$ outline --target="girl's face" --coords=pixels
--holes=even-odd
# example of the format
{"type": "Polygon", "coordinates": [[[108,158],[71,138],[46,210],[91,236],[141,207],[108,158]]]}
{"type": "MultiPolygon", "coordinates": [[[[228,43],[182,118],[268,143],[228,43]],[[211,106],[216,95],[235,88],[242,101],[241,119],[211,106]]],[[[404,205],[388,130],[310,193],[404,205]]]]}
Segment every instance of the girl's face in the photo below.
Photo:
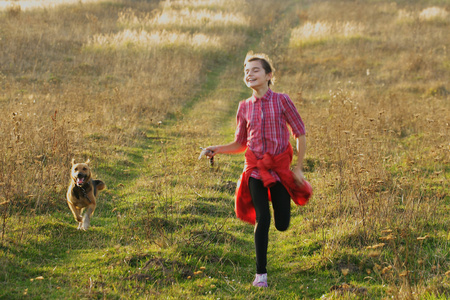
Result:
{"type": "Polygon", "coordinates": [[[244,71],[245,74],[244,79],[245,82],[248,87],[254,90],[258,90],[262,88],[268,88],[268,82],[272,77],[272,73],[267,73],[264,69],[260,60],[254,60],[256,61],[251,61],[246,64],[244,71]]]}

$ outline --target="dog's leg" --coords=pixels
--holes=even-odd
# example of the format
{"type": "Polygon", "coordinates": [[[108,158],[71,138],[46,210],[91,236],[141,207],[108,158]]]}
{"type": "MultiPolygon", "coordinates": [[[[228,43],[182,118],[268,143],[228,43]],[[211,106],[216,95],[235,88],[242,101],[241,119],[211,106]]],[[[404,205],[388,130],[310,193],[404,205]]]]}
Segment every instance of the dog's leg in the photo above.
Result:
{"type": "Polygon", "coordinates": [[[93,180],[93,182],[95,189],[96,190],[98,191],[106,189],[106,185],[103,181],[99,180],[93,180]]]}
{"type": "Polygon", "coordinates": [[[87,207],[86,208],[81,227],[81,229],[86,230],[89,228],[90,224],[90,220],[93,214],[95,209],[95,205],[93,204],[92,204],[87,207]]]}
{"type": "Polygon", "coordinates": [[[83,229],[82,225],[83,223],[83,219],[81,215],[82,211],[82,209],[77,209],[78,219],[77,217],[78,225],[77,230],[79,230],[83,229]]]}
{"type": "Polygon", "coordinates": [[[71,210],[74,217],[77,222],[82,222],[81,210],[76,208],[72,203],[68,201],[68,205],[70,209],[71,210]]]}

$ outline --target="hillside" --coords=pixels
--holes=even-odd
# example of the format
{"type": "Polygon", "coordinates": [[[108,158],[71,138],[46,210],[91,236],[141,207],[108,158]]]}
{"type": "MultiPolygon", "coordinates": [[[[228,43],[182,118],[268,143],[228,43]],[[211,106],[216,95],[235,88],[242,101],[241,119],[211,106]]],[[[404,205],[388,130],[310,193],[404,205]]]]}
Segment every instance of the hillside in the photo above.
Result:
{"type": "Polygon", "coordinates": [[[450,296],[449,215],[450,60],[448,56],[450,4],[437,0],[404,1],[214,0],[144,1],[123,0],[63,5],[51,8],[25,9],[14,6],[0,12],[0,107],[0,208],[1,220],[0,257],[0,299],[388,299],[446,299],[450,296]],[[198,157],[201,147],[233,141],[237,102],[252,95],[243,82],[242,64],[247,51],[266,52],[274,61],[278,79],[274,91],[287,93],[293,99],[307,127],[306,177],[314,187],[314,196],[305,207],[292,206],[291,229],[279,233],[271,226],[269,248],[269,289],[253,289],[254,265],[253,227],[237,219],[234,213],[234,187],[243,167],[244,155],[217,155],[214,167],[198,157]],[[104,180],[108,189],[100,193],[89,231],[79,231],[65,200],[72,157],[79,163],[90,159],[95,177],[104,180]]]}

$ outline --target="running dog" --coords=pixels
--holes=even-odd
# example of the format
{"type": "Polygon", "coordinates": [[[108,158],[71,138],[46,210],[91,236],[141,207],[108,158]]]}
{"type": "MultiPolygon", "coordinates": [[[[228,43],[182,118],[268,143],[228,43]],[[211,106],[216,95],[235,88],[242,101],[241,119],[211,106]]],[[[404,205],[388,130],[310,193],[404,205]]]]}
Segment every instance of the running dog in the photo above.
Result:
{"type": "Polygon", "coordinates": [[[79,163],[75,164],[75,160],[72,158],[71,179],[67,194],[67,201],[75,219],[79,224],[77,230],[87,230],[90,224],[90,221],[96,207],[96,199],[98,191],[105,189],[106,187],[105,183],[100,180],[96,180],[92,179],[92,174],[89,165],[90,160],[89,159],[84,163],[79,163]],[[81,214],[84,209],[85,213],[82,218],[81,214]]]}

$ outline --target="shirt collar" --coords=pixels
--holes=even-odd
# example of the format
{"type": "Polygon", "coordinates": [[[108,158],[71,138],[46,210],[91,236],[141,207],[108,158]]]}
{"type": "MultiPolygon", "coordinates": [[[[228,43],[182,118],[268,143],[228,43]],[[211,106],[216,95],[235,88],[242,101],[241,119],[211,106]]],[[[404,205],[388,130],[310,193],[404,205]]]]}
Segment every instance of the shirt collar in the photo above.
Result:
{"type": "Polygon", "coordinates": [[[252,95],[251,99],[254,103],[258,101],[258,100],[267,101],[265,100],[270,100],[272,97],[273,93],[271,89],[269,88],[267,92],[266,92],[262,98],[258,98],[254,95],[252,95]]]}

